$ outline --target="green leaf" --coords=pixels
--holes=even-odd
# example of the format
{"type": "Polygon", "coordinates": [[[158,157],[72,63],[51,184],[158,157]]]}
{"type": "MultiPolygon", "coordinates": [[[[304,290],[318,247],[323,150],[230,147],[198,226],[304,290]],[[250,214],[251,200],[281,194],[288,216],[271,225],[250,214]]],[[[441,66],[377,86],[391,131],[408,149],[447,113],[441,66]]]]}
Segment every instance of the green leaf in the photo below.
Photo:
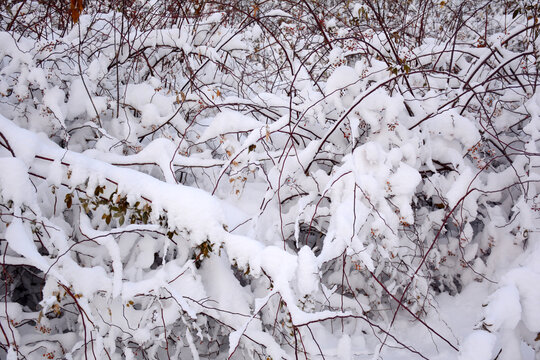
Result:
{"type": "Polygon", "coordinates": [[[410,66],[406,64],[404,64],[403,68],[405,72],[405,73],[409,73],[410,69],[410,66]]]}

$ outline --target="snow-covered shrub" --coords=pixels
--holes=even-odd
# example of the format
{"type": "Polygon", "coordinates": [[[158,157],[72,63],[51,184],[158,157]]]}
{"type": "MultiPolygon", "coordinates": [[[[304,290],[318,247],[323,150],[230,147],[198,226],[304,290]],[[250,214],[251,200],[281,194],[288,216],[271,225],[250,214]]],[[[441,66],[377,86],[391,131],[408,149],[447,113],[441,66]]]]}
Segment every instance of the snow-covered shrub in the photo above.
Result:
{"type": "Polygon", "coordinates": [[[241,1],[71,1],[10,1],[0,6],[0,248],[3,263],[0,318],[0,353],[11,359],[20,358],[194,358],[332,358],[347,359],[404,356],[455,358],[502,358],[513,359],[523,347],[538,349],[538,293],[532,285],[538,281],[538,144],[540,125],[538,4],[530,1],[367,1],[271,1],[260,3],[241,1]],[[466,303],[470,292],[481,294],[475,317],[457,326],[440,303],[466,303]],[[409,325],[431,337],[431,344],[407,331],[409,325]]]}

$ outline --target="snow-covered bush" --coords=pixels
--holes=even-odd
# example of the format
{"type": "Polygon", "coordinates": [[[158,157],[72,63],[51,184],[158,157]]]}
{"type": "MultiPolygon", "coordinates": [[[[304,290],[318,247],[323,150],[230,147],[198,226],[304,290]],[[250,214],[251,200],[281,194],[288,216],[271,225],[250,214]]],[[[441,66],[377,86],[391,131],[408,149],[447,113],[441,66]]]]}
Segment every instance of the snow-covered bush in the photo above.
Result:
{"type": "Polygon", "coordinates": [[[2,257],[2,304],[0,312],[0,354],[8,358],[127,359],[201,358],[320,359],[412,358],[513,359],[539,348],[539,276],[538,196],[540,123],[538,3],[531,1],[271,1],[260,3],[241,1],[9,1],[0,7],[0,253],[2,257]]]}

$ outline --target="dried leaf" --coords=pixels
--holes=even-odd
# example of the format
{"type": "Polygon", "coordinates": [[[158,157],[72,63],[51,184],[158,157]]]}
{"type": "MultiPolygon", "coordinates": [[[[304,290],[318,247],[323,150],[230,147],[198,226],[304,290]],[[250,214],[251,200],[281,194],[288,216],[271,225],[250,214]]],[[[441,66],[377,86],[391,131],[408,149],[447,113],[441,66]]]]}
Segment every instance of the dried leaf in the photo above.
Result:
{"type": "Polygon", "coordinates": [[[70,12],[73,23],[77,23],[82,12],[84,8],[83,5],[83,0],[71,0],[70,3],[70,12]]]}
{"type": "Polygon", "coordinates": [[[68,209],[71,208],[72,204],[72,195],[73,194],[69,193],[67,194],[66,195],[65,200],[64,200],[68,209]]]}

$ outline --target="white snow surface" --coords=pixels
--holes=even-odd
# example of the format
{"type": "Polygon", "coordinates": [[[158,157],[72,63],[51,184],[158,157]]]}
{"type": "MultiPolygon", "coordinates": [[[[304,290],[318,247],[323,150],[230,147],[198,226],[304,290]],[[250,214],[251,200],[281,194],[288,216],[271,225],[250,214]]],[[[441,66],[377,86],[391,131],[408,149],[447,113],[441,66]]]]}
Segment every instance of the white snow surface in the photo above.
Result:
{"type": "Polygon", "coordinates": [[[20,2],[0,11],[1,23],[14,29],[0,32],[0,246],[6,289],[0,312],[0,358],[115,359],[340,359],[540,360],[540,99],[536,47],[534,5],[515,9],[479,8],[462,29],[446,31],[455,14],[484,5],[441,2],[427,11],[425,36],[409,28],[410,16],[422,9],[412,0],[403,21],[388,16],[383,32],[373,20],[377,9],[361,3],[336,4],[332,9],[285,8],[273,1],[248,6],[236,24],[237,9],[192,3],[194,9],[146,22],[147,17],[175,7],[160,0],[136,3],[141,12],[121,14],[115,9],[94,15],[96,4],[88,5],[76,24],[58,32],[54,23],[42,34],[33,33],[41,24],[25,25],[42,2],[20,2]],[[443,22],[431,25],[432,16],[443,22]]]}

